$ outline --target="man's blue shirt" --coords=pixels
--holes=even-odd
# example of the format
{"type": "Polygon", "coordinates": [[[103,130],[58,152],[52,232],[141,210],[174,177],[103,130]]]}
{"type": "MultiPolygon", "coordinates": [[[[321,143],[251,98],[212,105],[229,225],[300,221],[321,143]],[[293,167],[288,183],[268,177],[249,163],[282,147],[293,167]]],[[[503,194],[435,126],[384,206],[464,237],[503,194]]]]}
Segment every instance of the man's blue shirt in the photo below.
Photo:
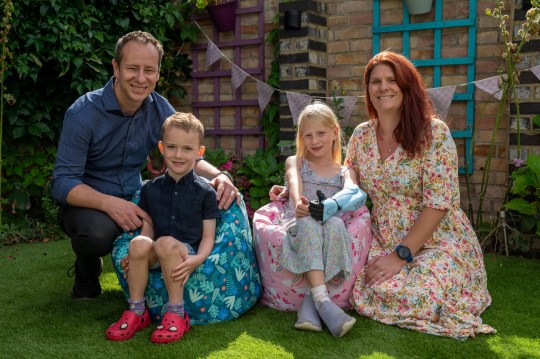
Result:
{"type": "Polygon", "coordinates": [[[203,220],[219,218],[220,214],[217,202],[215,190],[203,179],[195,174],[193,170],[176,182],[167,172],[163,175],[145,183],[141,190],[139,206],[151,216],[153,224],[154,241],[163,236],[171,236],[184,243],[188,244],[197,251],[202,238],[203,220]]]}
{"type": "Polygon", "coordinates": [[[83,183],[102,193],[123,198],[129,198],[143,185],[140,173],[151,150],[155,148],[161,136],[161,128],[165,119],[176,112],[165,98],[153,91],[133,116],[123,115],[113,89],[113,78],[101,89],[90,92],[78,98],[66,112],[59,142],[57,156],[53,172],[52,195],[55,200],[65,204],[69,192],[76,186],[83,183]]]}

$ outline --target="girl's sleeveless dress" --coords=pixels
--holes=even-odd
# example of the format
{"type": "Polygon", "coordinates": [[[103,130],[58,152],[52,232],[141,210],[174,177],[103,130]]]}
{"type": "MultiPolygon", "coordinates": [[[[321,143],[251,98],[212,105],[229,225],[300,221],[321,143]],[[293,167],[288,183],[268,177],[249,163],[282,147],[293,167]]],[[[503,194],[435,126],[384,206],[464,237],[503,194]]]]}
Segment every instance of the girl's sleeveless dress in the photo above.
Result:
{"type": "MultiPolygon", "coordinates": [[[[283,241],[283,255],[281,263],[284,268],[294,273],[299,274],[312,270],[324,270],[324,279],[326,283],[339,273],[347,279],[352,271],[352,263],[351,236],[345,227],[344,222],[339,213],[333,216],[323,223],[314,219],[310,216],[295,219],[295,206],[289,198],[289,205],[282,219],[283,225],[288,229],[283,241]]],[[[329,198],[343,188],[343,176],[347,168],[343,166],[339,174],[328,178],[319,176],[310,169],[309,161],[303,159],[300,174],[303,186],[303,194],[309,201],[317,200],[316,190],[320,190],[329,198]]]]}

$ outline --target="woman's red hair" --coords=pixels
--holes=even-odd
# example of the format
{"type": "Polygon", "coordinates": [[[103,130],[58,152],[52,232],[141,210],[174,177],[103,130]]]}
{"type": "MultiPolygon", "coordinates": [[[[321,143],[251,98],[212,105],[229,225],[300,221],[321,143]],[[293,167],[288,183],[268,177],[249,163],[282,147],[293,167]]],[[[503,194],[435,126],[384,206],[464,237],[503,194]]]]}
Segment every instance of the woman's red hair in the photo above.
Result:
{"type": "Polygon", "coordinates": [[[431,128],[431,121],[435,114],[433,106],[425,88],[425,85],[420,74],[414,65],[405,56],[389,51],[383,51],[373,57],[366,66],[364,77],[366,88],[367,109],[372,119],[378,119],[378,114],[370,100],[369,87],[369,83],[372,70],[379,64],[384,64],[390,66],[393,70],[396,82],[403,94],[403,101],[401,111],[401,119],[394,132],[395,139],[410,156],[414,157],[420,154],[431,142],[432,137],[431,128]]]}

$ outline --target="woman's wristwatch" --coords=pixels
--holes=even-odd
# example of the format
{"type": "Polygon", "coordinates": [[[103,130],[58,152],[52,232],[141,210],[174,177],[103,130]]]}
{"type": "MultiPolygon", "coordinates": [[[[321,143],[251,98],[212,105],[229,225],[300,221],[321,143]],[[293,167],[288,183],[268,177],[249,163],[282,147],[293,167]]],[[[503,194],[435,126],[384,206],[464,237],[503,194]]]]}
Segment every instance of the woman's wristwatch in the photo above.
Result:
{"type": "Polygon", "coordinates": [[[413,261],[413,257],[411,252],[409,248],[406,246],[399,244],[395,249],[396,252],[399,258],[407,261],[407,263],[411,263],[413,261]]]}

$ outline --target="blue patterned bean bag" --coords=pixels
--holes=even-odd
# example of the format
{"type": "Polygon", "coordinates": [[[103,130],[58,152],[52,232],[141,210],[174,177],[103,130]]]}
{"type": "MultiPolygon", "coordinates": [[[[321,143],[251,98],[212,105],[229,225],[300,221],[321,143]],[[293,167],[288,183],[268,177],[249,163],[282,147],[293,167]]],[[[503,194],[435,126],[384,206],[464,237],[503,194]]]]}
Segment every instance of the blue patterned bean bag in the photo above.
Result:
{"type": "MultiPolygon", "coordinates": [[[[205,324],[235,319],[252,307],[259,299],[261,292],[261,282],[253,248],[253,244],[249,222],[244,202],[239,205],[233,204],[226,210],[221,210],[221,218],[217,221],[215,242],[213,250],[205,262],[192,273],[185,286],[184,293],[185,309],[189,314],[192,325],[205,324]]],[[[148,284],[145,291],[146,303],[153,321],[160,322],[165,305],[168,301],[168,294],[160,269],[150,270],[148,284]]],[[[113,265],[126,300],[129,296],[128,285],[121,267],[120,262],[128,253],[130,240],[136,236],[138,232],[126,232],[115,240],[112,255],[113,265]]],[[[131,201],[138,203],[139,199],[138,192],[131,201]]]]}

